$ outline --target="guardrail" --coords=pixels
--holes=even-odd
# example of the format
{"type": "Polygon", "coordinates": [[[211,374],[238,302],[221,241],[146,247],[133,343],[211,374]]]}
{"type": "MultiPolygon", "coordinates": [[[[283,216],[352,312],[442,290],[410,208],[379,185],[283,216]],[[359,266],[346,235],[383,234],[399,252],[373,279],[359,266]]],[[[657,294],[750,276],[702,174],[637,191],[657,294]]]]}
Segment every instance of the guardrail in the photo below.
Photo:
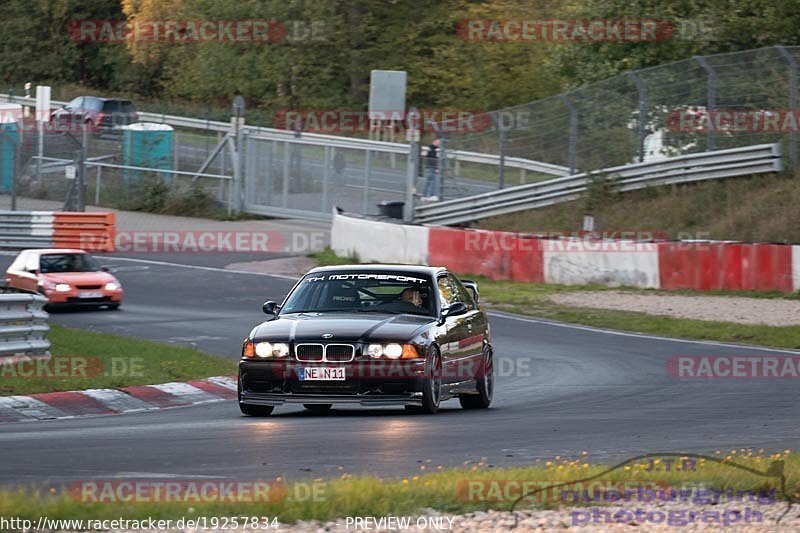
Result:
{"type": "Polygon", "coordinates": [[[50,356],[49,350],[51,345],[47,337],[49,329],[47,321],[49,314],[42,309],[47,302],[46,298],[40,295],[21,293],[0,294],[0,363],[8,363],[24,357],[35,358],[46,358],[50,356]]]}
{"type": "Polygon", "coordinates": [[[115,230],[115,213],[84,213],[37,211],[0,211],[0,248],[16,249],[61,247],[62,248],[78,248],[90,251],[101,251],[110,252],[114,250],[115,230]]]}
{"type": "MultiPolygon", "coordinates": [[[[242,130],[247,135],[266,140],[290,140],[310,144],[327,145],[336,148],[365,149],[373,148],[383,152],[408,154],[408,144],[347,137],[304,132],[299,135],[295,131],[249,125],[245,125],[242,130]]],[[[159,113],[137,112],[141,121],[167,124],[176,128],[197,129],[226,133],[232,130],[231,122],[215,121],[159,113]]],[[[565,177],[569,172],[568,167],[517,157],[506,157],[503,167],[565,177]]],[[[501,157],[496,154],[453,150],[446,153],[456,161],[487,164],[499,166],[501,157]]],[[[29,107],[34,107],[36,103],[35,98],[0,93],[0,100],[11,101],[29,107]]],[[[55,109],[64,106],[68,102],[51,100],[51,108],[55,109]]]]}
{"type": "Polygon", "coordinates": [[[590,173],[583,173],[442,202],[416,206],[414,220],[419,223],[460,224],[484,218],[547,206],[577,199],[585,192],[588,184],[595,175],[616,178],[617,190],[625,192],[653,186],[683,183],[763,173],[780,172],[782,168],[780,145],[776,143],[758,145],[686,155],[660,160],[608,168],[590,173]]]}

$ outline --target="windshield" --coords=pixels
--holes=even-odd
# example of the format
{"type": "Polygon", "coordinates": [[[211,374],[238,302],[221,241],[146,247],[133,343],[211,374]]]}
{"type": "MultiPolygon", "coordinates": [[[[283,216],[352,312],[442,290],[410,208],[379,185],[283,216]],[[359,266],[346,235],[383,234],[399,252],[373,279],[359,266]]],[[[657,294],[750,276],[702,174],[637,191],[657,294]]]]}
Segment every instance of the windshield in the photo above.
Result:
{"type": "Polygon", "coordinates": [[[338,271],[310,274],[306,276],[288,298],[281,310],[281,314],[307,312],[367,312],[435,316],[434,296],[429,278],[420,275],[397,272],[356,272],[338,271]]]}
{"type": "Polygon", "coordinates": [[[69,253],[65,254],[48,254],[40,256],[40,273],[46,273],[85,272],[92,272],[99,271],[100,267],[89,254],[69,253]]]}

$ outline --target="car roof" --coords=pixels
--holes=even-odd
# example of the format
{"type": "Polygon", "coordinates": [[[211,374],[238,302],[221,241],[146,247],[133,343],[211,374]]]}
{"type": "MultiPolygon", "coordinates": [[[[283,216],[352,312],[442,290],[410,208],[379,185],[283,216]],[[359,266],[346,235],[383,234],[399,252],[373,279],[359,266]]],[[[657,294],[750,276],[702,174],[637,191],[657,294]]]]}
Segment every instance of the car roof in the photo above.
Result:
{"type": "Polygon", "coordinates": [[[317,267],[307,273],[314,273],[332,271],[348,270],[374,272],[388,271],[421,274],[434,277],[440,273],[448,271],[444,267],[417,265],[385,264],[351,264],[347,265],[333,265],[317,267]]]}
{"type": "Polygon", "coordinates": [[[64,254],[68,253],[83,254],[87,253],[86,251],[78,249],[60,248],[52,248],[50,249],[30,249],[22,250],[20,254],[24,253],[28,253],[37,255],[56,254],[64,254]]]}

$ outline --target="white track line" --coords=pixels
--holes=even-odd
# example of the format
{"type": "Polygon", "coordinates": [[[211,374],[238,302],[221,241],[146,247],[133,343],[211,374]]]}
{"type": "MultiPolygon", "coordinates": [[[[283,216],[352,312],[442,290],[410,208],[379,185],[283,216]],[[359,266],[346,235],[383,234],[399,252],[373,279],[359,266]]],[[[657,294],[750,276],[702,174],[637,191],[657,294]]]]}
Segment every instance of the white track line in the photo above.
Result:
{"type": "Polygon", "coordinates": [[[161,261],[129,258],[113,257],[104,257],[104,259],[115,261],[127,261],[164,266],[169,266],[185,268],[208,271],[239,274],[246,274],[273,277],[296,281],[299,277],[293,276],[247,271],[228,269],[216,267],[210,267],[194,265],[190,265],[161,261]]]}
{"type": "Polygon", "coordinates": [[[508,313],[494,311],[490,311],[488,315],[519,321],[565,328],[581,330],[612,335],[656,340],[679,343],[696,344],[763,351],[782,353],[800,354],[798,350],[771,348],[752,345],[727,343],[703,340],[696,340],[666,337],[639,333],[626,332],[572,324],[521,316],[508,313]]]}

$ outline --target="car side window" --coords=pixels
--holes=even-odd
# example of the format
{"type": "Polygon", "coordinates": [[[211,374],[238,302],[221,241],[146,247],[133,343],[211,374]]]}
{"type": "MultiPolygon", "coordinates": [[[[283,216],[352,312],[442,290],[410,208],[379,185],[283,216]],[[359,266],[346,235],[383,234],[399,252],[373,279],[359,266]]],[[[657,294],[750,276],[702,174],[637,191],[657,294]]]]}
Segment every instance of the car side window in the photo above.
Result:
{"type": "Polygon", "coordinates": [[[451,284],[455,289],[457,295],[458,301],[462,302],[467,305],[470,310],[476,309],[477,307],[471,294],[469,290],[465,288],[457,278],[451,274],[448,275],[451,284]]]}
{"type": "Polygon", "coordinates": [[[444,275],[437,278],[437,283],[441,301],[441,308],[443,309],[448,307],[457,301],[456,294],[447,276],[444,275]]]}

